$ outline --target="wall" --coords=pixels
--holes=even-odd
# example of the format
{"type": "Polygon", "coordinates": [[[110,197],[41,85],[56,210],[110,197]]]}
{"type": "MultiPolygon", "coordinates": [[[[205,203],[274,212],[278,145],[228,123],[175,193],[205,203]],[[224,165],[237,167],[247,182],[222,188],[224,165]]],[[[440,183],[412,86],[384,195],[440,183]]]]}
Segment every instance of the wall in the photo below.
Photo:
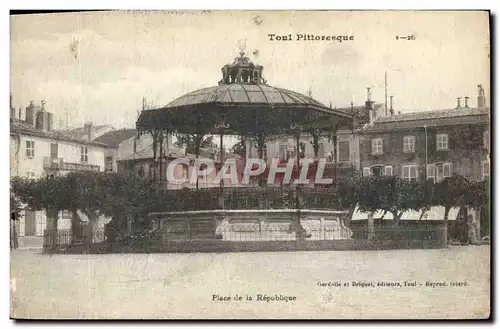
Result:
{"type": "MultiPolygon", "coordinates": [[[[99,166],[100,170],[104,171],[104,156],[105,148],[100,146],[88,145],[65,141],[42,138],[37,136],[22,135],[20,139],[21,141],[21,145],[19,153],[19,176],[26,177],[29,171],[36,175],[30,178],[39,178],[45,176],[44,161],[44,157],[50,157],[50,147],[51,143],[58,143],[58,158],[63,158],[66,163],[81,163],[80,159],[81,153],[80,146],[86,146],[88,150],[88,165],[95,165],[99,166]],[[35,141],[35,154],[33,158],[28,157],[26,153],[26,141],[35,141]]],[[[11,137],[11,155],[13,149],[15,151],[17,147],[16,143],[12,143],[12,135],[11,137]]],[[[10,158],[16,163],[17,159],[14,159],[10,158]]]]}
{"type": "Polygon", "coordinates": [[[19,147],[19,138],[16,136],[10,135],[10,177],[19,176],[20,174],[19,168],[20,166],[20,157],[18,156],[18,152],[20,152],[19,147]]]}
{"type": "MultiPolygon", "coordinates": [[[[280,145],[287,145],[289,150],[293,151],[296,147],[296,140],[293,138],[276,138],[266,142],[267,152],[264,156],[267,156],[267,162],[270,164],[273,158],[280,158],[280,145]]],[[[299,142],[305,144],[305,157],[314,158],[314,149],[312,143],[312,137],[306,136],[301,136],[299,142]]],[[[324,137],[319,140],[323,145],[323,147],[320,147],[319,154],[317,154],[321,157],[326,157],[329,153],[333,153],[333,143],[329,142],[327,138],[324,137]],[[320,150],[324,150],[323,152],[320,150]]],[[[258,157],[258,151],[256,143],[251,141],[247,141],[247,158],[254,157],[254,158],[258,157]]]]}

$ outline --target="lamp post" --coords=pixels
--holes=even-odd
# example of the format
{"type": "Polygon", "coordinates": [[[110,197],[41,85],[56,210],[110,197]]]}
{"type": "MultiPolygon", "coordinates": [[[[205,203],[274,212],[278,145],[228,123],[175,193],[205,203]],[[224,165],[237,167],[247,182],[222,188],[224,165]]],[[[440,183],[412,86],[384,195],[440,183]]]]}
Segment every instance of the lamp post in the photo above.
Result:
{"type": "MultiPolygon", "coordinates": [[[[217,132],[219,132],[220,137],[219,154],[220,167],[219,171],[222,170],[224,158],[224,151],[223,144],[224,130],[229,128],[230,127],[229,123],[225,123],[225,117],[221,117],[215,125],[215,128],[217,132]]],[[[224,184],[223,173],[219,173],[221,174],[220,187],[220,203],[223,210],[224,208],[224,184]]]]}
{"type": "MultiPolygon", "coordinates": [[[[301,194],[301,185],[300,183],[296,185],[295,193],[296,209],[297,213],[296,222],[296,241],[303,240],[305,237],[305,230],[302,226],[300,221],[301,217],[300,210],[302,206],[303,198],[301,194]]],[[[300,124],[292,124],[290,127],[293,132],[294,130],[294,134],[296,145],[296,158],[297,174],[300,175],[300,159],[299,155],[300,141],[300,132],[304,127],[300,124]]]]}

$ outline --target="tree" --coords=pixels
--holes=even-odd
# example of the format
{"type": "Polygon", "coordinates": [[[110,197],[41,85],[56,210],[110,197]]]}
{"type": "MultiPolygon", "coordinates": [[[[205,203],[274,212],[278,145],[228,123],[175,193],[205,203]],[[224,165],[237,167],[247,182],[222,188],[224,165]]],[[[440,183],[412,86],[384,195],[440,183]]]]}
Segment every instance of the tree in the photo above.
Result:
{"type": "Polygon", "coordinates": [[[460,207],[467,191],[469,184],[467,180],[463,176],[457,175],[453,175],[452,177],[448,177],[439,182],[435,184],[433,189],[431,203],[434,205],[442,206],[445,208],[443,221],[447,222],[450,210],[454,207],[460,207]]]}
{"type": "Polygon", "coordinates": [[[246,138],[245,136],[241,136],[239,141],[231,147],[231,152],[238,155],[243,158],[246,158],[246,138]]]}
{"type": "Polygon", "coordinates": [[[463,190],[463,200],[465,205],[473,209],[478,210],[489,205],[490,197],[490,180],[484,180],[478,181],[466,182],[466,187],[464,192],[463,190]]]}
{"type": "Polygon", "coordinates": [[[68,210],[69,196],[66,192],[68,187],[66,181],[58,177],[52,177],[52,176],[36,180],[32,180],[20,178],[15,178],[11,179],[11,184],[13,192],[21,203],[26,205],[26,209],[33,211],[37,211],[44,210],[47,218],[47,231],[51,237],[57,237],[58,221],[58,215],[61,210],[68,210]]]}
{"type": "Polygon", "coordinates": [[[151,186],[134,176],[115,173],[93,172],[87,171],[85,172],[71,172],[64,176],[58,176],[51,178],[43,178],[37,181],[32,180],[14,179],[12,185],[15,193],[23,203],[27,204],[28,208],[32,210],[46,210],[48,217],[52,219],[52,225],[47,225],[53,234],[57,234],[57,217],[59,211],[68,210],[73,213],[72,232],[76,232],[77,214],[79,210],[89,218],[88,226],[87,243],[92,243],[93,237],[93,228],[99,217],[104,216],[113,218],[125,215],[148,207],[155,202],[154,192],[151,186]]]}
{"type": "Polygon", "coordinates": [[[152,186],[143,181],[139,180],[135,175],[115,173],[89,172],[72,172],[67,175],[66,179],[70,188],[67,192],[70,196],[70,201],[71,209],[79,210],[87,216],[89,220],[88,226],[89,234],[87,243],[91,243],[93,234],[93,229],[99,217],[104,216],[116,219],[141,210],[148,207],[155,200],[152,186]]]}
{"type": "Polygon", "coordinates": [[[428,201],[427,192],[423,183],[415,181],[408,181],[396,176],[387,176],[373,177],[365,177],[357,179],[355,195],[359,210],[363,212],[375,212],[380,210],[384,212],[383,216],[388,212],[392,214],[395,228],[399,225],[402,215],[409,210],[419,211],[428,205],[428,201]]]}
{"type": "Polygon", "coordinates": [[[465,196],[467,192],[469,183],[463,176],[457,175],[453,175],[452,177],[448,177],[435,184],[432,189],[431,204],[444,207],[444,216],[443,218],[445,226],[445,235],[448,239],[448,231],[449,227],[448,219],[450,210],[455,207],[461,207],[465,196]]]}
{"type": "Polygon", "coordinates": [[[14,192],[11,183],[10,190],[10,245],[11,249],[18,249],[18,238],[16,228],[16,223],[18,222],[20,214],[24,207],[23,206],[14,192]]]}

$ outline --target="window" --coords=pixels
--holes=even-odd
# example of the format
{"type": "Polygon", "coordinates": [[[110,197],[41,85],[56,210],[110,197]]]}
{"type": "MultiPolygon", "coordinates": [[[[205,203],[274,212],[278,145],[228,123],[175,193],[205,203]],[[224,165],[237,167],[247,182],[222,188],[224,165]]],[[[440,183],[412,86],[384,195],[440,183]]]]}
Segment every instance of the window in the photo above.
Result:
{"type": "Polygon", "coordinates": [[[448,135],[446,134],[437,134],[436,139],[437,146],[437,150],[447,150],[448,148],[448,135]]]}
{"type": "Polygon", "coordinates": [[[444,163],[443,166],[443,178],[451,177],[451,163],[444,163]]]}
{"type": "Polygon", "coordinates": [[[88,148],[86,147],[81,147],[81,162],[88,162],[88,148]]]}
{"type": "Polygon", "coordinates": [[[350,156],[349,141],[339,141],[338,143],[339,157],[339,161],[341,162],[345,162],[350,161],[350,156]]]}
{"type": "Polygon", "coordinates": [[[386,176],[390,176],[394,173],[392,171],[392,166],[376,165],[375,165],[371,167],[364,167],[363,170],[363,175],[364,177],[368,177],[373,176],[378,177],[386,175],[386,176]]]}
{"type": "Polygon", "coordinates": [[[385,171],[384,175],[387,176],[392,176],[393,174],[393,167],[391,166],[385,166],[385,171]]]}
{"type": "Polygon", "coordinates": [[[435,182],[439,182],[448,177],[451,177],[451,163],[440,163],[436,164],[431,164],[427,166],[427,179],[432,179],[434,183],[435,182]]]}
{"type": "Polygon", "coordinates": [[[379,177],[384,175],[385,173],[385,167],[383,166],[373,166],[371,169],[371,175],[374,176],[379,177]]]}
{"type": "Polygon", "coordinates": [[[481,165],[481,172],[482,178],[483,180],[490,176],[490,165],[489,161],[485,160],[487,161],[483,161],[481,165]]]}
{"type": "Polygon", "coordinates": [[[105,168],[106,172],[112,172],[113,170],[113,157],[111,156],[107,156],[105,159],[105,168]]]}
{"type": "Polygon", "coordinates": [[[35,142],[33,141],[27,140],[26,143],[26,156],[29,158],[34,158],[35,156],[35,142]]]}
{"type": "Polygon", "coordinates": [[[418,180],[418,169],[417,165],[404,165],[403,168],[403,179],[412,180],[418,180]]]}
{"type": "Polygon", "coordinates": [[[145,171],[144,167],[143,166],[139,166],[138,168],[137,166],[137,176],[140,178],[144,178],[146,174],[145,171]]]}
{"type": "Polygon", "coordinates": [[[489,149],[489,130],[488,132],[487,130],[483,132],[483,148],[489,149]]]}
{"type": "Polygon", "coordinates": [[[53,158],[57,158],[58,156],[58,144],[56,143],[51,143],[50,146],[50,157],[53,158]]]}
{"type": "Polygon", "coordinates": [[[434,164],[430,164],[428,165],[427,166],[427,178],[428,180],[432,180],[435,184],[436,180],[436,175],[435,171],[436,169],[434,164]]]}
{"type": "Polygon", "coordinates": [[[377,154],[383,154],[383,143],[382,138],[374,138],[376,139],[372,139],[372,154],[376,155],[377,154]]]}
{"type": "Polygon", "coordinates": [[[35,172],[31,171],[27,171],[26,173],[26,177],[31,180],[37,179],[36,178],[36,176],[35,172]]]}
{"type": "Polygon", "coordinates": [[[415,152],[415,136],[404,136],[403,141],[403,152],[406,153],[411,153],[415,152]]]}

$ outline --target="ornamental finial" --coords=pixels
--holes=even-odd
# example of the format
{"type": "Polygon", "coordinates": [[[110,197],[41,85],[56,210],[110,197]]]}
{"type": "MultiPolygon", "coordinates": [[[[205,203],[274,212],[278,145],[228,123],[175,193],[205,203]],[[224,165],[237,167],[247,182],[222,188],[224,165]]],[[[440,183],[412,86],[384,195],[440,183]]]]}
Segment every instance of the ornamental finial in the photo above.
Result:
{"type": "Polygon", "coordinates": [[[247,38],[238,40],[238,47],[240,51],[240,55],[243,57],[244,53],[245,55],[246,43],[246,39],[247,38]]]}

